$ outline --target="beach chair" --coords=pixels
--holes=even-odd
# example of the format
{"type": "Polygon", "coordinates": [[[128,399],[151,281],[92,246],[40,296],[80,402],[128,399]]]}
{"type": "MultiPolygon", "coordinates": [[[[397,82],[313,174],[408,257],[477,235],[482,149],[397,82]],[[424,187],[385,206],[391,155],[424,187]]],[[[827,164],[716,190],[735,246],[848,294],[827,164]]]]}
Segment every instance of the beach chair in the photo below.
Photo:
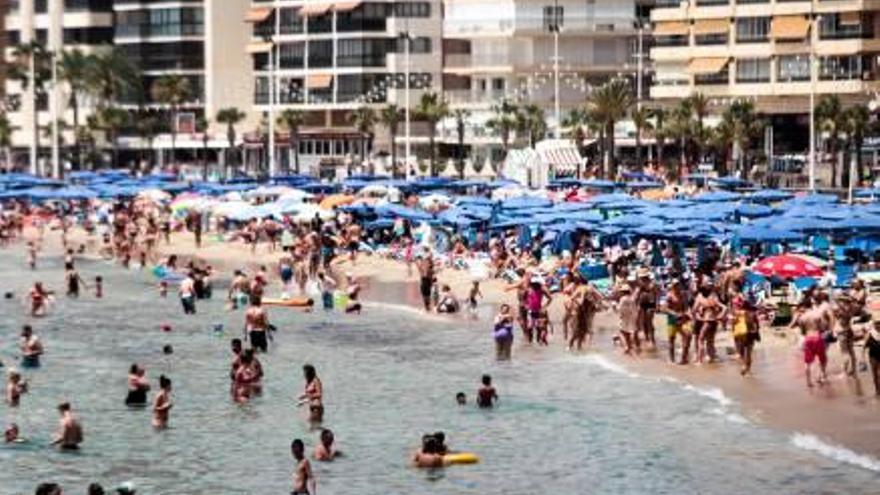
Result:
{"type": "Polygon", "coordinates": [[[855,276],[855,267],[852,263],[837,262],[834,267],[835,273],[835,287],[840,288],[848,287],[855,276]]]}
{"type": "Polygon", "coordinates": [[[811,241],[812,249],[815,253],[827,253],[831,246],[830,240],[823,236],[814,236],[811,241]]]}

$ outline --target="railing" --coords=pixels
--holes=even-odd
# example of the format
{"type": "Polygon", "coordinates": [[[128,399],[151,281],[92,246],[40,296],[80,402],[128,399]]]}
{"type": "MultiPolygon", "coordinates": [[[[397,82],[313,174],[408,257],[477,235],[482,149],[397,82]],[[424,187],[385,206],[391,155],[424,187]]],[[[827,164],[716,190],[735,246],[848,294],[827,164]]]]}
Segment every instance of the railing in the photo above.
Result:
{"type": "Polygon", "coordinates": [[[699,46],[716,45],[726,45],[728,42],[728,34],[708,34],[706,35],[699,35],[695,36],[695,44],[699,46]]]}
{"type": "Polygon", "coordinates": [[[687,35],[680,35],[676,36],[658,36],[654,38],[654,46],[659,48],[668,47],[685,47],[689,45],[689,40],[687,35]]]}

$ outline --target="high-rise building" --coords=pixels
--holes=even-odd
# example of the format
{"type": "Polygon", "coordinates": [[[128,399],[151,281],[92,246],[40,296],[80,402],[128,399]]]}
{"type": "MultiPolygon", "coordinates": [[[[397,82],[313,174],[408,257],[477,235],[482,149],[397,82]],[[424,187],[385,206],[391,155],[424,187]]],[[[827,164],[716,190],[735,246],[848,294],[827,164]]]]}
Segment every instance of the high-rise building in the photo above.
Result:
{"type": "MultiPolygon", "coordinates": [[[[424,90],[439,91],[441,87],[442,37],[442,6],[438,0],[375,1],[253,0],[245,19],[253,25],[251,41],[247,48],[253,57],[254,105],[265,117],[263,130],[268,131],[270,114],[277,116],[284,109],[295,109],[303,112],[306,123],[300,130],[299,146],[302,166],[315,172],[321,159],[326,164],[355,160],[370,143],[368,136],[357,130],[351,118],[352,112],[362,106],[378,109],[391,102],[403,109],[407,102],[406,75],[409,74],[409,107],[414,108],[424,90]],[[269,98],[274,88],[275,98],[269,98]]],[[[289,158],[286,138],[276,140],[278,162],[285,164],[289,158]]],[[[385,141],[387,150],[387,133],[378,123],[374,128],[377,142],[385,141]]],[[[405,124],[400,123],[399,136],[405,136],[405,124]]],[[[251,140],[263,141],[264,137],[250,136],[251,140]]],[[[412,125],[414,135],[418,126],[412,125]]]]}
{"type": "MultiPolygon", "coordinates": [[[[58,53],[64,49],[76,47],[87,53],[113,41],[113,27],[112,0],[12,0],[5,18],[5,27],[8,44],[5,49],[5,61],[12,61],[16,48],[37,42],[51,53],[58,53]]],[[[5,81],[5,89],[11,109],[9,116],[13,130],[12,143],[19,150],[29,150],[15,156],[16,163],[29,163],[32,171],[43,170],[37,167],[40,139],[46,144],[49,140],[41,137],[52,128],[50,104],[58,104],[58,120],[71,124],[73,119],[72,111],[66,104],[70,91],[61,83],[55,92],[51,88],[51,81],[40,80],[39,84],[30,84],[23,86],[21,80],[9,78],[5,81]]],[[[72,131],[61,132],[61,140],[69,142],[72,138],[72,131]]],[[[27,65],[26,59],[17,61],[27,65]]]]}
{"type": "Polygon", "coordinates": [[[744,98],[752,100],[758,111],[766,115],[773,124],[778,151],[787,147],[800,152],[807,148],[810,98],[828,94],[838,95],[845,104],[872,100],[880,88],[877,69],[880,50],[880,4],[855,0],[815,0],[811,1],[771,0],[659,0],[651,14],[655,44],[651,51],[656,77],[650,92],[652,98],[662,103],[675,101],[700,92],[719,106],[733,99],[744,98]]]}
{"type": "MultiPolygon", "coordinates": [[[[637,61],[634,51],[642,2],[630,0],[543,0],[538,2],[527,0],[445,0],[443,84],[446,96],[453,108],[467,109],[471,113],[466,140],[468,144],[488,144],[498,152],[501,138],[490,134],[485,124],[492,115],[492,108],[505,100],[517,104],[536,104],[543,110],[551,131],[556,128],[557,90],[560,117],[564,118],[567,112],[583,105],[591,87],[604,82],[610,77],[625,74],[635,74],[637,61]]],[[[445,128],[445,139],[451,143],[457,138],[452,121],[445,128]]]]}
{"type": "MultiPolygon", "coordinates": [[[[217,112],[223,108],[234,107],[248,114],[251,110],[252,79],[249,74],[250,60],[244,49],[250,35],[243,21],[250,0],[183,0],[172,2],[149,2],[141,0],[116,0],[113,6],[115,17],[114,43],[135,65],[141,73],[140,101],[126,101],[129,108],[137,107],[158,114],[161,132],[152,142],[155,149],[167,150],[173,145],[177,151],[175,163],[195,160],[195,155],[204,145],[202,134],[195,126],[196,119],[205,118],[210,125],[208,146],[213,150],[227,147],[225,127],[215,122],[217,112]],[[156,81],[171,74],[189,79],[191,97],[179,107],[177,122],[172,123],[168,108],[154,99],[153,91],[156,81]],[[175,125],[177,134],[172,144],[170,125],[175,125]]],[[[149,143],[133,134],[122,141],[132,158],[149,143]]],[[[159,163],[168,163],[166,153],[158,153],[159,163]]]]}

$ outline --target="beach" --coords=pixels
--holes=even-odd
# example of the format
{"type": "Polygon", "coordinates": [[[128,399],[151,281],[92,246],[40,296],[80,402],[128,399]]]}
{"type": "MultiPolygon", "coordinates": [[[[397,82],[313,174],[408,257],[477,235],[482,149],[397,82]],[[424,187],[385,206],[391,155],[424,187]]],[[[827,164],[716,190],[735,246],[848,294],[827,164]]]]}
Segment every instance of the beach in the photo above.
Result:
{"type": "MultiPolygon", "coordinates": [[[[655,322],[660,350],[647,352],[638,358],[626,357],[611,345],[611,337],[618,327],[617,317],[609,310],[597,316],[594,343],[588,354],[598,354],[632,373],[660,380],[668,380],[717,400],[719,405],[746,420],[768,425],[789,432],[799,443],[843,457],[849,456],[833,449],[837,446],[872,457],[876,467],[880,467],[880,420],[880,400],[873,396],[870,375],[860,372],[855,380],[843,375],[840,353],[836,344],[830,352],[829,370],[831,385],[806,389],[803,377],[802,355],[795,330],[763,329],[763,341],[757,344],[752,376],[740,377],[729,331],[721,333],[716,341],[724,362],[717,364],[678,366],[666,362],[665,318],[658,316],[655,322]]],[[[354,265],[342,256],[333,263],[336,277],[351,274],[363,281],[365,287],[366,311],[381,311],[384,305],[404,305],[421,313],[417,270],[408,275],[405,263],[361,252],[354,265]]],[[[201,248],[196,248],[191,233],[173,233],[170,245],[160,242],[157,249],[162,256],[176,254],[184,260],[194,257],[214,267],[225,278],[235,269],[245,269],[252,272],[263,264],[274,274],[274,267],[282,254],[282,250],[270,251],[267,244],[260,244],[254,254],[246,244],[205,238],[201,248]]],[[[504,280],[492,279],[481,283],[484,298],[476,315],[465,314],[451,316],[431,314],[429,318],[455,325],[463,319],[485,330],[485,334],[475,338],[488,339],[492,315],[499,304],[514,302],[504,280]]],[[[463,299],[472,283],[469,271],[444,268],[438,275],[440,283],[447,284],[463,299]]],[[[550,348],[540,348],[541,353],[565,353],[561,340],[561,311],[559,298],[555,298],[550,309],[557,335],[552,337],[550,348]]],[[[94,245],[97,239],[78,231],[71,242],[94,245]]],[[[537,352],[518,343],[513,355],[537,352]]],[[[52,252],[55,236],[50,235],[46,250],[52,252]]]]}

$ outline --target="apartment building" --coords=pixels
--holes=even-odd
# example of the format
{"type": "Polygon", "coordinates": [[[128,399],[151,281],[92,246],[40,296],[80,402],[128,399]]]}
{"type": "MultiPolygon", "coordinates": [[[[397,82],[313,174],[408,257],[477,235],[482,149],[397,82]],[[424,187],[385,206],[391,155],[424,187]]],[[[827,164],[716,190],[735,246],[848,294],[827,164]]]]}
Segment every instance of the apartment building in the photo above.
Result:
{"type": "Polygon", "coordinates": [[[759,111],[770,117],[778,134],[786,132],[787,138],[777,140],[805,150],[810,95],[837,94],[845,104],[873,100],[880,87],[877,70],[880,45],[880,2],[873,0],[823,0],[803,1],[781,0],[659,0],[652,13],[654,44],[651,55],[656,73],[650,97],[661,102],[672,102],[698,92],[710,97],[719,104],[734,98],[751,98],[759,111]]]}
{"type": "MultiPolygon", "coordinates": [[[[551,129],[556,127],[555,104],[556,82],[554,60],[558,52],[560,116],[583,105],[591,87],[603,83],[611,76],[636,73],[637,27],[640,21],[647,21],[647,2],[629,0],[445,0],[443,81],[445,93],[452,106],[470,111],[470,124],[466,130],[468,144],[493,144],[498,147],[501,139],[489,133],[484,124],[492,116],[491,108],[504,100],[539,105],[544,111],[551,129]]],[[[455,140],[454,122],[449,121],[444,127],[445,139],[450,143],[455,140]]]]}
{"type": "MultiPolygon", "coordinates": [[[[6,35],[5,60],[10,62],[17,46],[37,42],[53,52],[75,47],[87,52],[95,50],[113,41],[113,27],[112,0],[10,0],[4,22],[6,35]]],[[[25,89],[19,80],[7,79],[4,84],[9,110],[8,114],[13,130],[12,140],[14,147],[27,153],[16,154],[15,161],[20,164],[28,163],[32,171],[47,170],[39,166],[38,156],[40,136],[46,133],[52,124],[50,105],[58,105],[58,120],[71,123],[73,116],[66,103],[70,92],[61,84],[56,91],[52,91],[48,84],[37,90],[36,85],[29,85],[25,89]]],[[[72,131],[61,132],[61,141],[72,141],[72,131]]]]}
{"type": "MultiPolygon", "coordinates": [[[[349,161],[359,156],[365,136],[355,130],[350,118],[352,111],[364,105],[377,109],[392,103],[404,108],[407,100],[406,77],[408,73],[410,109],[414,107],[425,90],[441,90],[442,36],[442,6],[438,0],[309,1],[297,0],[253,0],[245,19],[253,25],[247,50],[252,56],[254,88],[253,105],[267,118],[289,108],[305,112],[306,124],[300,131],[301,166],[316,173],[318,162],[349,161]]],[[[286,138],[276,132],[279,162],[284,163],[290,158],[286,138]]],[[[375,146],[388,150],[388,134],[377,124],[375,146]]],[[[251,134],[248,138],[254,147],[262,146],[262,137],[251,134]]],[[[404,136],[404,127],[401,123],[400,136],[404,136]]]]}
{"type": "MultiPolygon", "coordinates": [[[[175,126],[179,134],[174,144],[179,160],[187,161],[195,159],[196,150],[203,147],[203,136],[194,126],[195,119],[204,118],[209,122],[209,148],[216,150],[228,146],[224,125],[218,125],[214,120],[219,110],[226,107],[235,107],[251,116],[252,79],[249,75],[250,60],[244,48],[250,37],[243,20],[250,0],[177,0],[173,1],[115,0],[113,7],[115,21],[113,41],[140,70],[143,102],[128,101],[129,107],[140,106],[158,114],[163,125],[162,131],[152,144],[158,150],[168,149],[171,145],[169,109],[153,99],[152,87],[163,76],[174,75],[183,76],[189,80],[192,97],[182,105],[175,126]]],[[[148,144],[134,134],[122,139],[123,146],[133,155],[148,144]]],[[[248,118],[247,125],[253,125],[256,119],[248,118]]],[[[160,160],[166,158],[163,153],[159,153],[160,160]]]]}

